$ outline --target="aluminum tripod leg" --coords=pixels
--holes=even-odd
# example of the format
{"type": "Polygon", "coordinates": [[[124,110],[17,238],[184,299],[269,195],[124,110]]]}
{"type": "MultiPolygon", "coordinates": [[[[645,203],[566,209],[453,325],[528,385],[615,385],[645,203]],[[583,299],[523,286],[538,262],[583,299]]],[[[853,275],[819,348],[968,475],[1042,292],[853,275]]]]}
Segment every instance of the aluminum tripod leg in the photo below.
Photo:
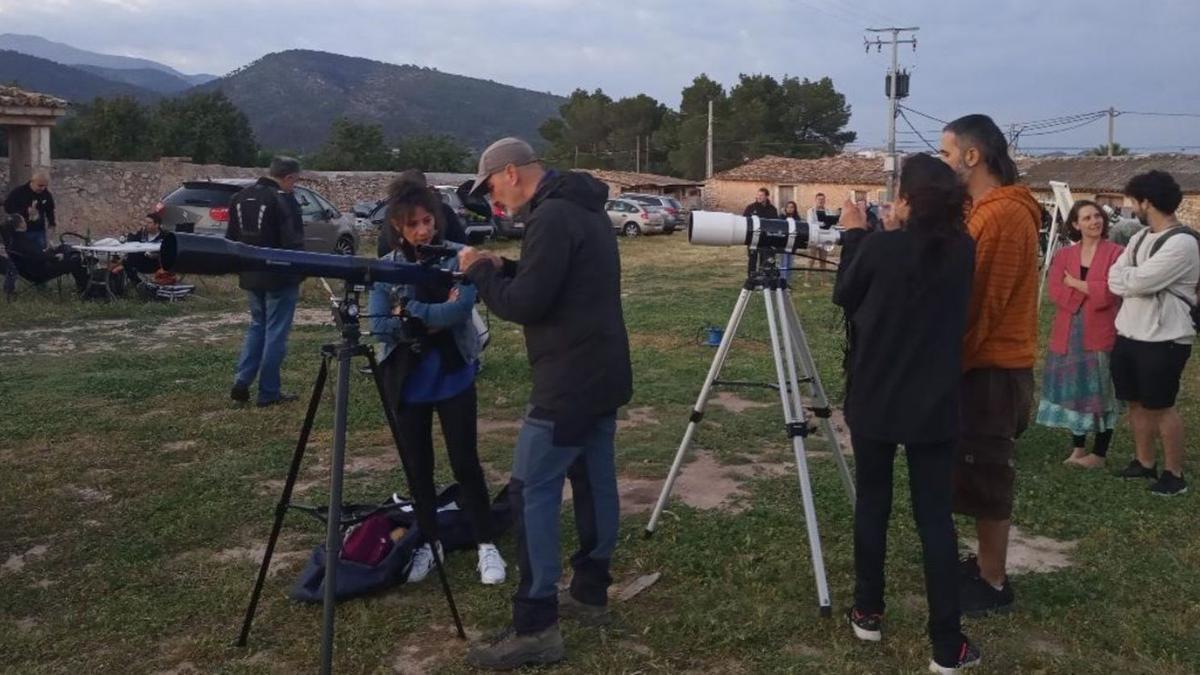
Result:
{"type": "Polygon", "coordinates": [[[665,507],[695,433],[706,409],[713,384],[717,380],[726,360],[732,343],[748,304],[753,290],[743,287],[732,312],[724,334],[696,402],[684,435],[657,502],[645,530],[645,537],[651,536],[665,507]]]}
{"type": "Polygon", "coordinates": [[[787,299],[780,288],[771,288],[763,292],[781,403],[788,433],[794,452],[799,483],[821,616],[828,617],[833,614],[824,564],[816,513],[804,444],[807,427],[803,415],[793,353],[792,335],[788,325],[786,307],[787,299]]]}
{"type": "Polygon", "coordinates": [[[285,516],[291,501],[292,492],[300,470],[302,461],[309,439],[328,373],[329,356],[324,353],[296,447],[282,493],[275,512],[275,518],[241,630],[236,645],[242,647],[246,646],[250,630],[285,516]]]}
{"type": "MultiPolygon", "coordinates": [[[[830,410],[830,405],[798,315],[795,309],[790,293],[784,288],[785,312],[792,335],[793,346],[799,358],[800,365],[805,373],[813,408],[819,410],[830,410]]],[[[855,483],[829,417],[825,415],[818,415],[822,435],[831,448],[832,454],[852,509],[855,505],[855,483]]]]}
{"type": "Polygon", "coordinates": [[[337,347],[338,366],[335,393],[334,433],[331,460],[330,489],[325,552],[326,560],[324,580],[322,648],[321,653],[321,674],[328,675],[332,672],[333,645],[336,602],[336,576],[337,566],[335,562],[340,555],[342,494],[348,418],[349,390],[349,379],[352,366],[352,357],[358,347],[354,344],[343,343],[337,347]]]}

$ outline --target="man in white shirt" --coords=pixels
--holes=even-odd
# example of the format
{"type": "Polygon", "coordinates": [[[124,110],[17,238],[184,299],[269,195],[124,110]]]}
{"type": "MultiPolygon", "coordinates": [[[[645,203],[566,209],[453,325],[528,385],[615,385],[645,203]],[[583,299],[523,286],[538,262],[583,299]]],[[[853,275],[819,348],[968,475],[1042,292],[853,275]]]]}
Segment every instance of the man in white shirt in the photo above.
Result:
{"type": "Polygon", "coordinates": [[[1183,423],[1175,407],[1181,376],[1190,354],[1196,331],[1190,312],[1197,302],[1197,290],[1200,279],[1200,235],[1178,222],[1174,214],[1183,197],[1177,182],[1166,172],[1153,171],[1131,178],[1124,193],[1134,201],[1136,217],[1148,226],[1131,239],[1127,248],[1108,273],[1109,290],[1124,299],[1116,319],[1117,339],[1111,358],[1111,370],[1117,398],[1129,404],[1137,456],[1118,475],[1125,478],[1157,479],[1149,488],[1155,495],[1174,496],[1188,491],[1183,475],[1184,437],[1183,423]],[[1158,476],[1154,440],[1160,439],[1164,453],[1164,471],[1158,476]]]}

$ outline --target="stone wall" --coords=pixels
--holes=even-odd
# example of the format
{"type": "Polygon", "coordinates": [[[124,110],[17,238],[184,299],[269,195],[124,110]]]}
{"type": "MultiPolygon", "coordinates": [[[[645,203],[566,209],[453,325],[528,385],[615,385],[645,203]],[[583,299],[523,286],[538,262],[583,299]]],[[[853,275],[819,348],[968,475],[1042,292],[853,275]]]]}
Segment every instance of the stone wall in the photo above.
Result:
{"type": "MultiPolygon", "coordinates": [[[[192,164],[173,157],[156,162],[113,162],[74,160],[55,160],[52,165],[50,189],[55,199],[59,231],[90,232],[94,237],[128,232],[139,226],[141,217],[153,210],[160,200],[187,180],[254,177],[264,173],[264,169],[192,164]]],[[[356,202],[383,197],[394,174],[387,172],[304,172],[302,183],[323,195],[344,212],[349,212],[356,202]]],[[[435,183],[456,181],[461,176],[432,174],[428,177],[435,183]]],[[[0,185],[6,184],[8,171],[7,162],[0,161],[0,185]]]]}

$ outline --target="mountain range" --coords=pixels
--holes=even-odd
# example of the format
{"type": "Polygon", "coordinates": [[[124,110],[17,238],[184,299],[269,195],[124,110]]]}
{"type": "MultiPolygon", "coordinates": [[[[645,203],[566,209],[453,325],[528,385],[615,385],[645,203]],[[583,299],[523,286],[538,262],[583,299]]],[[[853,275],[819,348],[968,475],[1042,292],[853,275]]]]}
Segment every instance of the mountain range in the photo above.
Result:
{"type": "Polygon", "coordinates": [[[415,134],[445,134],[476,150],[499,136],[519,135],[539,144],[538,128],[548,118],[556,116],[565,98],[413,65],[397,65],[361,58],[308,50],[291,50],[269,54],[222,77],[187,75],[155,61],[90,52],[34,36],[0,34],[0,81],[85,104],[97,97],[130,96],[144,103],[195,92],[222,91],[247,117],[261,147],[272,150],[315,151],[325,141],[332,123],[339,118],[380,125],[389,141],[415,134]]]}

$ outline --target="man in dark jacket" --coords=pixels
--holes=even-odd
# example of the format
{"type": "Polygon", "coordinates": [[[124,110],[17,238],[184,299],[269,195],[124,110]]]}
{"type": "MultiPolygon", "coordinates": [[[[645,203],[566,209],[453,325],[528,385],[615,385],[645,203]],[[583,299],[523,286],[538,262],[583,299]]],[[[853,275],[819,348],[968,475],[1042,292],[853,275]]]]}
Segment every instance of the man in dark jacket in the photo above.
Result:
{"type": "Polygon", "coordinates": [[[770,201],[768,188],[762,186],[758,191],[756,197],[756,201],[747,206],[744,210],[743,215],[744,217],[756,216],[760,218],[769,218],[774,219],[779,217],[778,210],[770,201]]]}
{"type": "Polygon", "coordinates": [[[20,215],[26,221],[28,234],[44,251],[48,246],[49,239],[56,225],[54,200],[49,190],[49,173],[43,169],[34,173],[30,181],[13,189],[7,196],[4,203],[4,213],[20,215]]]}
{"type": "MultiPolygon", "coordinates": [[[[248,293],[251,317],[230,396],[236,402],[249,402],[249,387],[256,377],[260,378],[257,406],[262,407],[297,399],[295,395],[281,392],[280,369],[285,356],[302,277],[270,272],[241,272],[239,286],[248,293]]],[[[292,191],[300,173],[299,161],[289,157],[277,157],[272,160],[268,175],[235,195],[231,201],[226,238],[255,246],[296,250],[304,249],[304,230],[299,206],[292,191]]]]}
{"type": "Polygon", "coordinates": [[[495,315],[523,326],[533,382],[529,411],[518,435],[510,488],[517,525],[521,578],[514,600],[512,629],[498,639],[472,649],[467,662],[479,668],[505,669],[560,660],[565,656],[558,620],[560,614],[591,624],[606,623],[610,562],[618,534],[618,497],[614,457],[616,410],[631,399],[632,379],[628,340],[621,306],[619,252],[604,206],[608,198],[607,186],[586,174],[545,171],[528,143],[513,137],[494,142],[481,156],[474,191],[491,193],[494,203],[513,213],[527,204],[531,207],[520,261],[507,260],[469,248],[460,253],[460,267],[477,287],[479,296],[495,315]],[[560,576],[559,511],[565,477],[571,480],[580,549],[571,557],[574,574],[570,589],[559,594],[556,586],[560,576]]]}

